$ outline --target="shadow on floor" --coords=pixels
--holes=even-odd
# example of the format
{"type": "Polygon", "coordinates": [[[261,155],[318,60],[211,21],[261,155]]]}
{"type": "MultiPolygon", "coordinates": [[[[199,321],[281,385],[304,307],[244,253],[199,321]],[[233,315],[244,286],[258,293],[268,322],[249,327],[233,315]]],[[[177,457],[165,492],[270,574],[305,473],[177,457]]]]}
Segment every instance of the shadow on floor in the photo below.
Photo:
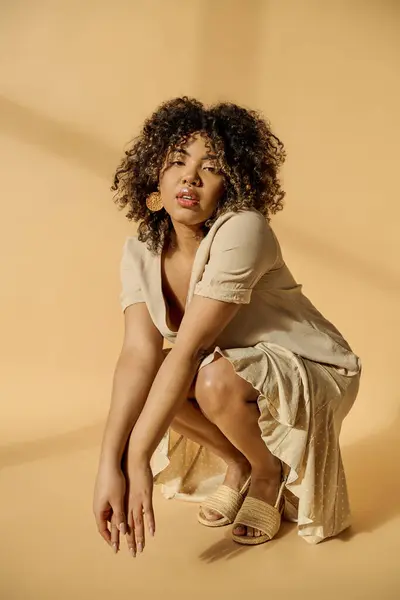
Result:
{"type": "Polygon", "coordinates": [[[388,428],[344,448],[342,452],[345,470],[347,478],[353,517],[352,536],[360,533],[371,532],[400,515],[400,434],[400,414],[388,428]]]}
{"type": "MultiPolygon", "coordinates": [[[[400,515],[400,434],[400,414],[388,428],[344,448],[342,452],[349,490],[354,525],[335,538],[347,542],[361,533],[371,533],[386,523],[394,519],[400,515]]],[[[201,553],[200,559],[208,563],[235,558],[253,547],[239,546],[231,540],[228,532],[224,538],[201,553]]],[[[297,535],[296,526],[291,523],[284,522],[276,539],[288,534],[297,535]]],[[[267,551],[274,545],[263,544],[267,551]]]]}
{"type": "MultiPolygon", "coordinates": [[[[360,533],[371,532],[400,515],[400,479],[399,475],[400,453],[399,435],[400,414],[388,428],[343,449],[343,457],[349,488],[353,517],[353,525],[351,529],[338,537],[345,542],[360,533]]],[[[40,440],[0,447],[0,467],[12,467],[52,457],[65,455],[100,446],[104,423],[100,422],[76,431],[40,440]]],[[[225,537],[204,551],[200,556],[201,560],[208,562],[224,559],[233,559],[251,548],[235,544],[230,538],[230,528],[226,528],[225,537]]],[[[284,523],[278,537],[290,534],[295,535],[295,526],[290,523],[284,523]]],[[[270,547],[267,543],[261,547],[270,547]]]]}
{"type": "MultiPolygon", "coordinates": [[[[225,528],[225,534],[224,539],[220,540],[202,552],[198,557],[204,562],[210,564],[220,560],[231,560],[240,556],[245,552],[250,550],[254,551],[255,546],[247,546],[238,544],[231,539],[231,534],[232,526],[225,528]]],[[[294,523],[283,522],[279,532],[274,540],[278,540],[283,537],[291,533],[295,532],[296,526],[294,523]]],[[[273,550],[273,545],[268,543],[257,546],[260,550],[263,547],[264,551],[273,550]]]]}

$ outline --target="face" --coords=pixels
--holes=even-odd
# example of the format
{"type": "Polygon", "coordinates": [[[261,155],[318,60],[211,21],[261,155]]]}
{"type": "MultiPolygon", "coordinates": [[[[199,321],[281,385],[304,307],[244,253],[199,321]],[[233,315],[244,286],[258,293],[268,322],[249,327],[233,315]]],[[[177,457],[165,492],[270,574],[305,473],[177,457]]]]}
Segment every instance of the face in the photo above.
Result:
{"type": "Polygon", "coordinates": [[[194,134],[185,145],[170,149],[161,174],[159,187],[164,207],[173,221],[193,227],[205,222],[213,213],[224,192],[224,179],[219,169],[217,158],[208,139],[200,134],[194,134]]]}

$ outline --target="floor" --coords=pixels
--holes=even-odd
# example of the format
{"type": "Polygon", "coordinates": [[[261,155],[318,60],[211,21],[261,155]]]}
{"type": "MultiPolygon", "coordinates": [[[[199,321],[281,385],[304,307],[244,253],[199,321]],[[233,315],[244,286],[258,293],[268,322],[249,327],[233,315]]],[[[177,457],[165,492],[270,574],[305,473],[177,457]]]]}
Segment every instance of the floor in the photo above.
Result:
{"type": "Polygon", "coordinates": [[[316,546],[310,546],[296,536],[295,525],[285,523],[277,539],[268,544],[253,548],[242,547],[231,542],[228,528],[208,529],[196,523],[196,504],[164,500],[158,488],[154,496],[158,531],[155,538],[149,541],[144,554],[133,560],[124,549],[116,557],[97,534],[91,512],[92,487],[97,464],[101,424],[50,439],[9,447],[0,453],[1,471],[0,521],[2,538],[1,553],[0,599],[5,600],[85,600],[182,598],[199,599],[241,599],[255,593],[267,598],[289,599],[394,600],[400,598],[400,485],[396,472],[399,463],[398,422],[376,435],[344,447],[343,455],[348,477],[354,516],[354,526],[341,537],[316,546]]]}

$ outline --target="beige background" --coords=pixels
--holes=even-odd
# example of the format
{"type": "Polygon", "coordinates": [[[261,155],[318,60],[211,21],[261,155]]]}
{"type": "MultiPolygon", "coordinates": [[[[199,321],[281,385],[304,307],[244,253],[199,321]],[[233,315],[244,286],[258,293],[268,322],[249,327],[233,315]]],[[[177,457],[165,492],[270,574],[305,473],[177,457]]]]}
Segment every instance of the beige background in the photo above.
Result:
{"type": "Polygon", "coordinates": [[[5,600],[144,598],[243,598],[255,593],[282,598],[394,599],[400,596],[398,560],[400,526],[399,443],[399,234],[400,84],[399,79],[400,3],[395,0],[305,1],[279,0],[90,0],[3,0],[0,5],[0,52],[1,56],[0,145],[2,178],[1,261],[1,368],[0,477],[1,560],[0,595],[5,600]],[[184,93],[206,101],[231,100],[263,111],[288,149],[288,159],[283,173],[287,207],[273,222],[290,266],[317,307],[341,329],[363,361],[364,373],[359,399],[343,429],[343,451],[353,503],[354,527],[351,535],[309,548],[287,524],[274,543],[250,549],[234,546],[225,530],[211,531],[196,524],[194,505],[165,501],[156,493],[158,535],[136,562],[123,551],[116,558],[96,534],[90,507],[101,434],[109,402],[111,378],[122,335],[118,271],[123,238],[134,229],[113,204],[109,186],[124,145],[159,102],[184,93]]]}

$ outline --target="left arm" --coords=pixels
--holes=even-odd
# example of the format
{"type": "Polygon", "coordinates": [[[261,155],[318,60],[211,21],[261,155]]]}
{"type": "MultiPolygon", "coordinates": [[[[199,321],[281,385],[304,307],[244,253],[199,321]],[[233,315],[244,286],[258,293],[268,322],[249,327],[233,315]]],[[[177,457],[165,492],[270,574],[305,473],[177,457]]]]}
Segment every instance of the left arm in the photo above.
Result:
{"type": "Polygon", "coordinates": [[[152,501],[153,478],[150,466],[150,459],[159,442],[171,423],[175,414],[186,399],[204,350],[210,346],[222,330],[239,310],[239,306],[208,298],[194,297],[182,320],[174,347],[165,358],[156,375],[145,404],[132,432],[128,446],[127,461],[128,506],[126,510],[128,527],[127,540],[128,546],[134,552],[143,550],[145,538],[143,516],[145,512],[149,534],[154,536],[155,520],[152,501]]]}
{"type": "Polygon", "coordinates": [[[194,296],[182,320],[175,344],[159,369],[153,383],[145,405],[132,433],[130,441],[130,461],[133,465],[144,461],[148,462],[156,448],[180,407],[187,398],[188,392],[204,353],[211,347],[218,336],[238,312],[240,305],[198,296],[194,296]]]}

